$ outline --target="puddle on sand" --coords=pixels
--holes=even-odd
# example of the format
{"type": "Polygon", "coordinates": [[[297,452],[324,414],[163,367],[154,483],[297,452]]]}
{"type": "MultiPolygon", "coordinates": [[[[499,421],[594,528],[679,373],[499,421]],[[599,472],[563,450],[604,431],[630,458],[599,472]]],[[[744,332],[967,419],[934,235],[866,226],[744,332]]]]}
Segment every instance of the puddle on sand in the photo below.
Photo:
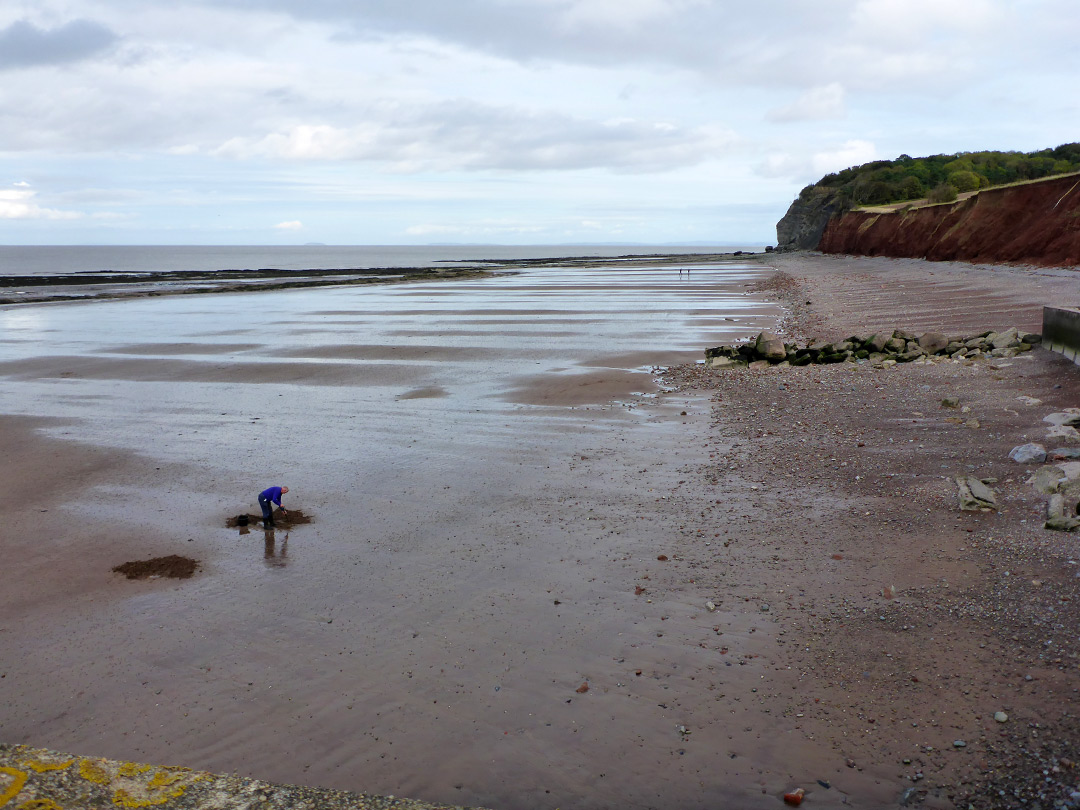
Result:
{"type": "MultiPolygon", "coordinates": [[[[282,528],[288,530],[294,526],[310,524],[314,518],[299,509],[289,509],[287,515],[283,515],[280,510],[275,510],[273,516],[275,528],[282,528]]],[[[255,527],[261,527],[262,521],[261,514],[241,514],[227,518],[225,524],[226,528],[240,529],[243,534],[255,527]]]]}
{"type": "Polygon", "coordinates": [[[427,386],[425,387],[417,388],[404,393],[398,396],[398,399],[404,400],[411,399],[439,398],[448,396],[446,389],[440,386],[427,386]]]}

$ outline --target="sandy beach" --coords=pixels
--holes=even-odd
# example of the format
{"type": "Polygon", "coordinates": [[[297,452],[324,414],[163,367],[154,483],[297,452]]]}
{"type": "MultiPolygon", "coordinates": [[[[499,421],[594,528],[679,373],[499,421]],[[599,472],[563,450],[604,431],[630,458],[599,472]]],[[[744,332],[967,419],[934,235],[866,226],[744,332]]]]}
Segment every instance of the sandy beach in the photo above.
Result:
{"type": "Polygon", "coordinates": [[[1075,272],[795,254],[695,266],[685,279],[671,267],[541,269],[510,277],[445,282],[0,308],[0,440],[4,565],[0,571],[0,741],[303,784],[499,809],[781,807],[784,792],[802,787],[812,807],[1002,807],[1067,800],[1077,785],[1080,561],[1075,535],[1043,530],[1044,503],[1008,450],[1045,434],[1044,415],[1080,404],[1080,376],[1074,364],[1040,349],[1014,360],[959,364],[712,371],[695,364],[705,348],[779,325],[790,336],[838,338],[888,327],[959,334],[1013,326],[1038,332],[1043,303],[1080,304],[1075,272]],[[287,502],[313,519],[286,532],[226,526],[272,483],[289,484],[287,502]],[[191,579],[125,580],[114,565],[174,553],[199,561],[191,579]],[[998,479],[999,513],[959,512],[954,475],[998,479]],[[949,395],[968,408],[962,421],[940,403],[949,395]]]}

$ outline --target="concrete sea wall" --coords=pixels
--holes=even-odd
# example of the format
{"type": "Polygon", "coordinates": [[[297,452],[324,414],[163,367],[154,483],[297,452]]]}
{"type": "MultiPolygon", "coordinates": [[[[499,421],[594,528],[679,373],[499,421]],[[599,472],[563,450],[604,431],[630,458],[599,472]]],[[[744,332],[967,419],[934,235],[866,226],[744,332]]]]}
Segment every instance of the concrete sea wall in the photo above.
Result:
{"type": "Polygon", "coordinates": [[[1080,365],[1080,309],[1044,306],[1042,345],[1046,348],[1064,355],[1080,365]]]}

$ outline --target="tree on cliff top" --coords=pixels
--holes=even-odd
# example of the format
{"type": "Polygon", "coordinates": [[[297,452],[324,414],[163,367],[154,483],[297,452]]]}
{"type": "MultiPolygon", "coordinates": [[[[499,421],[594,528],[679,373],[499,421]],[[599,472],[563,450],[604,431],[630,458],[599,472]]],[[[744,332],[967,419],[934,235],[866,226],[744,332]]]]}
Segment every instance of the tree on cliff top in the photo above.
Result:
{"type": "Polygon", "coordinates": [[[969,191],[1024,180],[1037,179],[1059,174],[1080,171],[1080,143],[1070,143],[1053,148],[1029,153],[990,151],[963,153],[915,158],[905,154],[892,161],[876,161],[829,174],[803,189],[799,197],[805,201],[823,194],[844,204],[836,208],[845,210],[857,205],[879,205],[923,198],[932,189],[942,191],[945,185],[961,191],[969,191]]]}

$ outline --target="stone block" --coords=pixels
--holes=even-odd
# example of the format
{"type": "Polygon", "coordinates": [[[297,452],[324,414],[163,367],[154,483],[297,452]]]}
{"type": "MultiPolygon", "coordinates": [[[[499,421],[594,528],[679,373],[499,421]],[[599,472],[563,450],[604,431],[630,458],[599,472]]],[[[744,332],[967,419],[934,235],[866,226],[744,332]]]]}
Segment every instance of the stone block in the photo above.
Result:
{"type": "Polygon", "coordinates": [[[926,332],[917,339],[917,345],[929,354],[935,354],[946,348],[949,344],[949,340],[947,336],[938,332],[926,332]]]}

